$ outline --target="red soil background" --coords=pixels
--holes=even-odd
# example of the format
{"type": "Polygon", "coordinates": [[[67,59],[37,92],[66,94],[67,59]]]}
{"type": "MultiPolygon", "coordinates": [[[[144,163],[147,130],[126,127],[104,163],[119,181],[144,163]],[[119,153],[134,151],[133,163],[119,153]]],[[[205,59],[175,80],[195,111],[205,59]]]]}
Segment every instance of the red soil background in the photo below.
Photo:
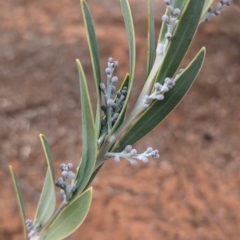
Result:
{"type": "MultiPolygon", "coordinates": [[[[198,33],[184,64],[188,63],[202,46],[207,47],[207,56],[202,70],[195,84],[181,103],[156,129],[134,146],[141,152],[149,146],[160,149],[161,160],[152,159],[148,164],[131,165],[123,160],[119,165],[110,160],[103,168],[93,183],[94,195],[90,212],[84,223],[69,239],[127,240],[188,239],[220,240],[227,239],[240,240],[240,110],[240,1],[235,1],[231,6],[223,11],[221,16],[201,25],[198,33]]],[[[90,83],[91,92],[94,92],[90,61],[83,22],[78,1],[60,0],[46,1],[15,0],[0,2],[0,164],[0,239],[17,240],[22,238],[22,229],[16,201],[7,165],[12,164],[20,179],[29,218],[33,218],[45,174],[46,164],[38,136],[40,132],[47,136],[51,144],[56,170],[61,162],[78,164],[81,154],[81,138],[78,76],[74,59],[79,58],[82,62],[90,83]]],[[[103,73],[109,55],[120,62],[116,75],[121,79],[128,70],[128,54],[126,38],[119,1],[95,0],[88,0],[96,27],[103,73]]],[[[144,0],[130,0],[136,29],[137,53],[137,72],[131,103],[133,104],[144,81],[146,50],[146,4],[144,0]]],[[[164,7],[163,1],[154,1],[154,6],[157,32],[159,30],[164,7]]],[[[56,171],[57,177],[61,173],[56,171]]]]}

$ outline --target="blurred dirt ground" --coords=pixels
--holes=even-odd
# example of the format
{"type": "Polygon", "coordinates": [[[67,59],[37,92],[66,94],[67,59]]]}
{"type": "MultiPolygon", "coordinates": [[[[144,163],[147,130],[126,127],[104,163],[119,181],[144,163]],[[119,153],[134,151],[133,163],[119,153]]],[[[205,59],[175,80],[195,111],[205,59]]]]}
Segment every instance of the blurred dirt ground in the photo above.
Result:
{"type": "MultiPolygon", "coordinates": [[[[195,84],[181,103],[157,128],[135,146],[139,150],[151,146],[160,150],[161,160],[152,160],[147,164],[132,166],[123,161],[119,164],[107,162],[93,184],[94,194],[91,210],[82,227],[68,239],[75,240],[115,240],[122,239],[129,240],[188,239],[211,240],[240,240],[240,110],[240,1],[236,1],[218,17],[201,25],[196,38],[185,63],[190,61],[202,46],[207,47],[207,56],[202,70],[195,84]]],[[[38,136],[40,132],[44,134],[50,139],[56,170],[61,162],[72,162],[77,165],[81,155],[81,139],[78,76],[74,59],[81,58],[94,98],[90,60],[82,18],[78,1],[60,0],[46,1],[14,0],[0,2],[0,177],[1,184],[0,195],[0,239],[15,240],[21,239],[22,228],[8,168],[8,164],[12,164],[21,181],[28,217],[33,218],[46,169],[44,155],[38,136]]],[[[119,1],[95,0],[87,0],[96,24],[102,66],[103,70],[109,55],[120,62],[117,74],[121,79],[128,69],[126,36],[121,15],[119,1]]],[[[146,4],[144,0],[130,0],[136,26],[137,54],[137,73],[132,98],[132,105],[144,80],[146,48],[146,4]]],[[[156,26],[159,31],[164,8],[163,1],[154,1],[156,26]]]]}

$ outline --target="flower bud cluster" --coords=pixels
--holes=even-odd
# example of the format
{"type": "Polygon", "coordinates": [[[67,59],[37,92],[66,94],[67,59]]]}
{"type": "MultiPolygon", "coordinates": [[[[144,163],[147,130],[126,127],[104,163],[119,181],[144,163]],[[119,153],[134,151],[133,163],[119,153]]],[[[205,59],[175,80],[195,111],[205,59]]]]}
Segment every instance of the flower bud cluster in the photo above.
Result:
{"type": "Polygon", "coordinates": [[[221,0],[217,5],[215,8],[211,7],[209,8],[207,13],[205,14],[201,20],[201,22],[208,21],[211,17],[220,15],[221,14],[221,10],[226,7],[229,6],[232,0],[221,0]]]}
{"type": "Polygon", "coordinates": [[[153,100],[163,100],[164,98],[164,93],[169,91],[175,84],[175,82],[173,78],[165,78],[164,83],[163,85],[157,82],[154,86],[154,92],[149,96],[150,95],[146,95],[144,98],[144,104],[149,105],[151,104],[153,100]]]}
{"type": "Polygon", "coordinates": [[[25,225],[27,230],[30,231],[28,235],[29,238],[33,237],[38,231],[40,227],[40,224],[39,223],[33,224],[33,221],[29,219],[26,219],[25,221],[25,225]]]}
{"type": "Polygon", "coordinates": [[[179,16],[181,11],[177,8],[174,8],[174,0],[164,0],[164,1],[167,6],[168,10],[168,14],[164,14],[162,17],[162,21],[167,25],[167,31],[165,35],[165,37],[166,41],[163,43],[159,43],[157,47],[156,53],[159,54],[160,54],[164,53],[170,40],[171,40],[173,36],[173,32],[179,20],[178,19],[179,16]]]}
{"type": "Polygon", "coordinates": [[[113,60],[114,59],[110,57],[108,60],[107,67],[105,70],[105,72],[107,76],[107,85],[103,84],[105,83],[100,83],[99,87],[103,94],[105,99],[105,104],[101,106],[101,110],[103,111],[105,116],[102,121],[101,126],[102,124],[102,131],[105,127],[110,130],[113,124],[114,124],[118,117],[120,111],[123,106],[126,95],[128,90],[127,87],[123,87],[122,91],[117,91],[115,84],[119,81],[117,76],[113,76],[113,73],[115,69],[118,64],[118,62],[113,60]]]}
{"type": "Polygon", "coordinates": [[[72,171],[68,171],[73,167],[73,164],[72,163],[66,164],[62,163],[60,166],[60,168],[62,172],[62,177],[57,180],[55,184],[55,185],[61,189],[61,192],[65,200],[68,201],[68,200],[76,190],[77,189],[76,185],[73,184],[75,176],[75,175],[72,171]]]}
{"type": "Polygon", "coordinates": [[[159,152],[157,149],[155,150],[154,151],[151,147],[147,148],[145,152],[138,154],[137,150],[132,148],[132,146],[131,145],[127,145],[123,151],[119,153],[109,152],[105,155],[106,158],[110,158],[113,157],[115,162],[120,162],[120,159],[123,158],[129,161],[131,163],[129,164],[135,165],[137,164],[137,160],[139,160],[145,163],[146,163],[150,160],[148,160],[149,157],[154,158],[158,158],[160,157],[159,152]]]}

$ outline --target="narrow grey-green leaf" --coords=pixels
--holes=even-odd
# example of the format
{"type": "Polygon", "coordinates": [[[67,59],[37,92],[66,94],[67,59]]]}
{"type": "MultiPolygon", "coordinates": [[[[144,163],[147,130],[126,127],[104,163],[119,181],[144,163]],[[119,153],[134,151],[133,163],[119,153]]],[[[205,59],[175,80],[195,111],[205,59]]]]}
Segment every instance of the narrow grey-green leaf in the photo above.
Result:
{"type": "MultiPolygon", "coordinates": [[[[129,78],[128,91],[123,108],[123,109],[127,109],[126,108],[130,94],[132,87],[134,76],[135,71],[136,51],[135,34],[134,27],[133,23],[132,16],[128,0],[120,0],[122,11],[123,16],[126,30],[128,42],[129,56],[129,65],[130,63],[129,78]]],[[[123,110],[122,113],[123,115],[123,110]]]]}
{"type": "Polygon", "coordinates": [[[55,195],[54,173],[53,165],[50,148],[47,138],[44,135],[40,134],[40,138],[44,151],[48,167],[45,179],[37,209],[34,222],[36,223],[40,223],[42,227],[47,222],[53,213],[54,212],[56,200],[55,195]]]}
{"type": "Polygon", "coordinates": [[[90,52],[91,60],[93,69],[93,73],[95,82],[97,97],[96,117],[95,122],[96,120],[96,130],[97,136],[99,135],[101,124],[100,126],[101,120],[101,96],[99,88],[99,84],[101,83],[101,79],[100,62],[99,57],[98,46],[95,32],[94,25],[89,9],[85,0],[81,0],[81,7],[83,15],[84,22],[87,33],[88,44],[90,52]]]}
{"type": "Polygon", "coordinates": [[[54,183],[54,174],[53,161],[52,159],[50,146],[48,141],[46,137],[42,134],[39,135],[42,145],[45,155],[48,167],[51,173],[51,176],[54,183]]]}
{"type": "Polygon", "coordinates": [[[136,49],[135,42],[135,34],[134,27],[133,23],[132,16],[128,0],[120,0],[121,4],[124,21],[127,34],[128,42],[129,56],[130,72],[129,70],[130,76],[130,81],[133,79],[135,70],[136,49]]]}
{"type": "Polygon", "coordinates": [[[148,76],[150,72],[154,62],[155,54],[155,31],[154,16],[152,4],[152,0],[148,0],[147,4],[148,6],[148,45],[147,56],[147,60],[146,75],[148,76]]]}
{"type": "Polygon", "coordinates": [[[49,220],[53,213],[54,212],[56,199],[55,198],[55,192],[54,185],[52,185],[52,179],[51,174],[49,170],[47,170],[47,171],[43,187],[39,201],[37,210],[35,218],[34,223],[40,223],[42,227],[48,220],[49,220]]]}
{"type": "Polygon", "coordinates": [[[16,195],[19,208],[22,222],[24,238],[24,240],[27,240],[26,229],[25,225],[25,221],[26,219],[24,206],[23,202],[22,193],[19,184],[19,182],[15,173],[11,165],[10,164],[9,168],[11,175],[14,187],[14,188],[16,195]]]}
{"type": "Polygon", "coordinates": [[[161,67],[156,77],[156,82],[163,82],[166,77],[172,77],[175,73],[180,65],[183,59],[186,54],[196,32],[198,26],[202,11],[204,1],[194,0],[190,0],[187,4],[184,11],[179,20],[179,22],[175,30],[169,46],[166,51],[165,56],[161,65],[161,67]]]}
{"type": "Polygon", "coordinates": [[[91,188],[86,191],[74,199],[57,217],[47,229],[45,234],[43,238],[43,240],[59,240],[63,239],[68,236],[78,228],[82,223],[86,217],[90,207],[92,198],[92,188],[91,188]]]}
{"type": "Polygon", "coordinates": [[[189,65],[181,74],[177,79],[176,85],[168,92],[164,96],[164,100],[160,101],[156,101],[140,116],[138,120],[119,142],[115,146],[114,151],[119,151],[123,150],[126,145],[133,144],[144,136],[160,123],[177,105],[181,100],[190,88],[197,76],[202,66],[203,61],[205,56],[205,50],[203,47],[194,59],[189,65]]]}
{"type": "Polygon", "coordinates": [[[77,64],[79,76],[80,86],[81,107],[82,123],[82,158],[81,163],[79,167],[76,179],[77,192],[75,193],[80,194],[85,187],[89,180],[94,169],[95,165],[97,149],[97,140],[96,133],[93,116],[91,102],[88,89],[84,72],[81,64],[79,60],[76,60],[77,64]]]}
{"type": "MultiPolygon", "coordinates": [[[[128,90],[127,95],[125,99],[123,109],[120,114],[118,118],[121,119],[125,113],[125,111],[127,107],[128,100],[131,92],[134,76],[135,69],[136,53],[135,35],[134,28],[131,11],[130,8],[128,0],[120,0],[121,4],[124,21],[127,34],[128,41],[129,55],[129,59],[130,67],[128,85],[128,90]]],[[[115,132],[117,124],[113,129],[112,127],[111,134],[114,132],[115,132]]]]}

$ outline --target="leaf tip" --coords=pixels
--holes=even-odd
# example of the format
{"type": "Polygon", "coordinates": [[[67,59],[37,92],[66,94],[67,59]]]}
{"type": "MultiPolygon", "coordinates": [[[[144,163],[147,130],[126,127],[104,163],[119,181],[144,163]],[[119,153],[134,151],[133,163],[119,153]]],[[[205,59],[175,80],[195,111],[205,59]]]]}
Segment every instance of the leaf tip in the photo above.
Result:
{"type": "Polygon", "coordinates": [[[45,137],[43,134],[39,134],[39,138],[42,139],[45,137]]]}
{"type": "Polygon", "coordinates": [[[203,45],[202,50],[204,53],[205,55],[206,53],[206,47],[204,46],[203,45]]]}
{"type": "Polygon", "coordinates": [[[206,48],[203,46],[199,52],[198,55],[201,55],[199,54],[203,55],[203,60],[205,58],[206,54],[206,48]]]}
{"type": "Polygon", "coordinates": [[[13,169],[12,165],[9,165],[9,169],[10,173],[13,173],[13,169]]]}
{"type": "Polygon", "coordinates": [[[204,51],[205,52],[206,51],[206,47],[204,46],[203,46],[200,51],[204,51]]]}
{"type": "Polygon", "coordinates": [[[82,66],[81,65],[81,63],[79,59],[76,59],[77,68],[78,67],[82,66]]]}

